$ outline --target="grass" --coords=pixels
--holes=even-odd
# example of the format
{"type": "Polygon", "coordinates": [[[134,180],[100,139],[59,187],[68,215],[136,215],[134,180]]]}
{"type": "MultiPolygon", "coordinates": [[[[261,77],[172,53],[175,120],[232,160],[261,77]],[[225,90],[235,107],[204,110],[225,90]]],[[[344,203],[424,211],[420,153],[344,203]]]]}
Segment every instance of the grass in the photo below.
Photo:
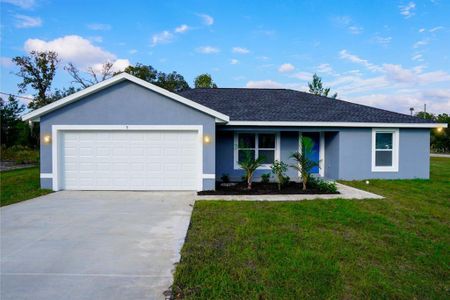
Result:
{"type": "Polygon", "coordinates": [[[29,168],[0,172],[0,206],[8,205],[30,199],[39,196],[47,194],[51,192],[50,190],[45,190],[40,188],[40,172],[38,167],[29,168]]]}
{"type": "Polygon", "coordinates": [[[371,180],[369,185],[358,181],[344,183],[376,193],[384,195],[387,199],[358,201],[353,200],[328,200],[293,202],[248,202],[198,201],[195,205],[188,234],[181,253],[182,258],[176,269],[173,290],[177,298],[198,299],[268,299],[331,298],[348,299],[359,298],[436,299],[450,299],[450,209],[450,158],[431,158],[431,180],[371,180]]]}

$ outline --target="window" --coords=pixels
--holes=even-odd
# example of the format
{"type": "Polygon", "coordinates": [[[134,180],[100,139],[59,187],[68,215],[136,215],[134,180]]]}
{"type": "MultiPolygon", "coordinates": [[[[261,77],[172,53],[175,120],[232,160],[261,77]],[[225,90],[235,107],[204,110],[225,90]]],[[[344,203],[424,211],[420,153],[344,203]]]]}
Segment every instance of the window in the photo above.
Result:
{"type": "Polygon", "coordinates": [[[398,172],[398,160],[399,136],[398,129],[373,129],[372,134],[372,171],[377,172],[398,172]]]}
{"type": "Polygon", "coordinates": [[[255,158],[263,156],[264,160],[263,165],[259,168],[264,169],[270,168],[274,161],[278,159],[279,160],[278,148],[279,140],[279,134],[275,133],[236,133],[235,136],[235,169],[240,168],[238,163],[244,159],[246,155],[250,154],[255,158]]]}

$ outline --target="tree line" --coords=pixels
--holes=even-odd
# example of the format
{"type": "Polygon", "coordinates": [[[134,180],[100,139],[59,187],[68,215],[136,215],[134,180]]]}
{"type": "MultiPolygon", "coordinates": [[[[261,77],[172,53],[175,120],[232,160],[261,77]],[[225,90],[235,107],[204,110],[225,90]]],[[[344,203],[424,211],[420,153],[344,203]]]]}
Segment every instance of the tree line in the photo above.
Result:
{"type": "MultiPolygon", "coordinates": [[[[70,62],[62,68],[72,77],[70,88],[52,89],[52,85],[59,65],[61,62],[56,52],[50,51],[32,51],[28,55],[15,57],[11,60],[19,69],[16,74],[21,80],[18,84],[18,94],[24,94],[30,87],[34,93],[28,105],[28,109],[32,110],[37,109],[111,77],[119,73],[114,71],[114,65],[110,62],[103,63],[98,70],[91,67],[83,71],[70,62]]],[[[25,105],[19,103],[17,97],[10,95],[6,101],[0,96],[1,124],[1,145],[7,147],[14,145],[19,145],[35,147],[39,144],[39,126],[30,127],[19,118],[26,109],[25,105]]],[[[123,71],[172,92],[179,92],[191,88],[183,76],[175,71],[168,73],[159,71],[150,65],[139,63],[126,67],[123,71]]],[[[440,152],[450,152],[450,136],[449,127],[445,130],[432,131],[432,149],[440,152]]],[[[337,93],[331,94],[330,88],[325,88],[320,77],[315,73],[311,82],[308,82],[309,93],[337,99],[337,93]]],[[[197,76],[194,81],[194,88],[218,88],[217,84],[213,80],[210,74],[205,73],[197,76]]],[[[434,115],[418,112],[415,116],[449,124],[448,114],[434,115]]]]}

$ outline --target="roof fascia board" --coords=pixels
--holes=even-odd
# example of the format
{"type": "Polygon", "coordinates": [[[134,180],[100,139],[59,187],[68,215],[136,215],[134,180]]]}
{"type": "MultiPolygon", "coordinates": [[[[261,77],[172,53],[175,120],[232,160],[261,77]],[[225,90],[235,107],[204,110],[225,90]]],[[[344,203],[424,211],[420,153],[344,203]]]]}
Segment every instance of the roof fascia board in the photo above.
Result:
{"type": "Polygon", "coordinates": [[[283,126],[314,127],[351,127],[386,128],[390,127],[399,128],[437,128],[442,127],[446,128],[448,125],[445,123],[387,123],[365,122],[300,122],[278,121],[231,121],[226,124],[228,126],[283,126]]]}

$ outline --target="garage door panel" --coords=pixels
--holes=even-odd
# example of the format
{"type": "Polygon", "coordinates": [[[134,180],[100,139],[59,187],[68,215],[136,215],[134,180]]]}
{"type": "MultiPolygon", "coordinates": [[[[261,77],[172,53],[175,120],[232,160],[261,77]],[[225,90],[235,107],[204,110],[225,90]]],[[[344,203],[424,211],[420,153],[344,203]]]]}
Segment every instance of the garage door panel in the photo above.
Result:
{"type": "Polygon", "coordinates": [[[63,189],[110,190],[196,190],[199,179],[199,169],[200,159],[198,151],[199,140],[197,131],[68,131],[62,133],[60,157],[62,161],[60,166],[61,176],[60,181],[63,189]]]}

